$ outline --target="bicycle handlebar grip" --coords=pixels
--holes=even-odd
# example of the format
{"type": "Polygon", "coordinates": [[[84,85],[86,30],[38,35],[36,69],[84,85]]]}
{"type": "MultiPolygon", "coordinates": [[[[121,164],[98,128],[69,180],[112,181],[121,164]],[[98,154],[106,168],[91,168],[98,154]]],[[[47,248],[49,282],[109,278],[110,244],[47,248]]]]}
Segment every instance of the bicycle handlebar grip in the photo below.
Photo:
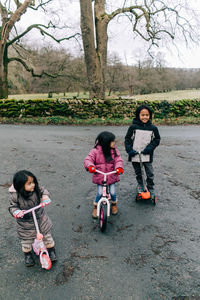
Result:
{"type": "Polygon", "coordinates": [[[49,198],[47,199],[46,199],[42,201],[41,201],[40,205],[42,206],[40,207],[43,207],[50,204],[51,202],[50,198],[49,198]]]}

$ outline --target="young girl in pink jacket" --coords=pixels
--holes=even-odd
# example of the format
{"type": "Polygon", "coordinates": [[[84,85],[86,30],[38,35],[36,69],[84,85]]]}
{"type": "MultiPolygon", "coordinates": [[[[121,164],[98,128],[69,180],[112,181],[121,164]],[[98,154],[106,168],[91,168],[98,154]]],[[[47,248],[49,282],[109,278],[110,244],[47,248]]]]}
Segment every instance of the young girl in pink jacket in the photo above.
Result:
{"type": "Polygon", "coordinates": [[[97,184],[97,192],[93,210],[92,215],[93,218],[97,218],[97,204],[100,199],[102,195],[103,189],[102,182],[104,178],[102,174],[96,173],[96,169],[106,173],[116,170],[116,174],[109,175],[107,178],[107,184],[109,185],[109,189],[111,197],[111,202],[112,214],[116,215],[118,213],[117,204],[116,193],[116,189],[115,182],[119,182],[119,175],[123,173],[123,161],[115,145],[115,136],[112,132],[104,131],[99,134],[96,139],[94,148],[90,151],[88,155],[84,161],[84,166],[89,172],[94,174],[92,179],[93,183],[97,184]]]}

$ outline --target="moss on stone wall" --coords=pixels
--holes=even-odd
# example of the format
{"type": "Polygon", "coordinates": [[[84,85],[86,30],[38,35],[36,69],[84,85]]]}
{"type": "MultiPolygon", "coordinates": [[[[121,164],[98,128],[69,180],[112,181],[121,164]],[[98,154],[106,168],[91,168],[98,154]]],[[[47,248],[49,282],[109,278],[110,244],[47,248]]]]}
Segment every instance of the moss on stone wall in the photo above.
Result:
{"type": "Polygon", "coordinates": [[[151,107],[154,114],[154,118],[164,119],[183,116],[190,117],[200,117],[200,100],[183,100],[171,102],[165,101],[139,101],[122,99],[124,100],[84,100],[86,99],[78,100],[74,99],[68,100],[58,100],[54,99],[40,100],[0,100],[0,117],[17,118],[30,117],[60,116],[83,119],[105,118],[114,119],[125,119],[134,117],[135,111],[138,106],[145,103],[151,107]]]}

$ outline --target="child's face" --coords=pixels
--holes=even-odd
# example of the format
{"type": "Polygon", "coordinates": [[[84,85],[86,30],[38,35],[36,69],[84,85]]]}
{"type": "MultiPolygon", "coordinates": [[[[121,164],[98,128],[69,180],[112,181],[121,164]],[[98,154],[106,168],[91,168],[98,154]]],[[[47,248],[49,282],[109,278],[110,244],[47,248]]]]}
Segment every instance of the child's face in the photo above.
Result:
{"type": "Polygon", "coordinates": [[[146,123],[148,122],[150,118],[150,114],[148,110],[146,109],[142,109],[140,112],[139,117],[141,121],[141,122],[146,123]]]}
{"type": "Polygon", "coordinates": [[[28,176],[27,180],[24,187],[25,191],[29,192],[33,192],[35,187],[35,183],[34,182],[33,177],[28,176]]]}
{"type": "Polygon", "coordinates": [[[113,148],[115,147],[115,140],[110,143],[110,147],[113,148]]]}

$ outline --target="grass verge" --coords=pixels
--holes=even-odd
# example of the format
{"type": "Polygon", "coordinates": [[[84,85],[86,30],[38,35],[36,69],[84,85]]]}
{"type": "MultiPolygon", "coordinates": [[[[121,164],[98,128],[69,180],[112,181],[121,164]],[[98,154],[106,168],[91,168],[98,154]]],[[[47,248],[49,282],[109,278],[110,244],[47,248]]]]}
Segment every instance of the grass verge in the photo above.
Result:
{"type": "MultiPolygon", "coordinates": [[[[109,97],[107,92],[106,95],[106,99],[119,99],[119,96],[120,97],[124,99],[132,99],[144,101],[144,100],[151,101],[158,100],[158,101],[162,100],[166,100],[170,102],[175,101],[186,99],[192,99],[190,100],[196,99],[200,99],[200,89],[191,89],[189,90],[178,90],[160,93],[156,93],[141,95],[133,95],[131,96],[127,94],[129,93],[124,93],[124,95],[119,95],[119,93],[114,93],[110,96],[109,97]]],[[[78,99],[89,99],[89,95],[88,91],[87,93],[80,92],[79,95],[75,92],[71,92],[69,93],[53,93],[53,98],[59,99],[60,98],[72,99],[74,97],[78,99]]],[[[48,98],[48,94],[41,94],[37,93],[39,94],[29,94],[13,95],[9,95],[8,99],[14,99],[18,100],[23,99],[27,100],[34,99],[46,99],[48,98]]]]}
{"type": "MultiPolygon", "coordinates": [[[[100,118],[92,119],[74,119],[65,117],[57,116],[50,116],[48,117],[37,117],[15,118],[0,118],[0,124],[27,124],[50,125],[130,125],[132,122],[132,118],[126,119],[104,119],[100,118]]],[[[182,117],[166,119],[154,119],[153,122],[156,125],[186,125],[193,124],[200,125],[200,116],[198,117],[182,117]]]]}

